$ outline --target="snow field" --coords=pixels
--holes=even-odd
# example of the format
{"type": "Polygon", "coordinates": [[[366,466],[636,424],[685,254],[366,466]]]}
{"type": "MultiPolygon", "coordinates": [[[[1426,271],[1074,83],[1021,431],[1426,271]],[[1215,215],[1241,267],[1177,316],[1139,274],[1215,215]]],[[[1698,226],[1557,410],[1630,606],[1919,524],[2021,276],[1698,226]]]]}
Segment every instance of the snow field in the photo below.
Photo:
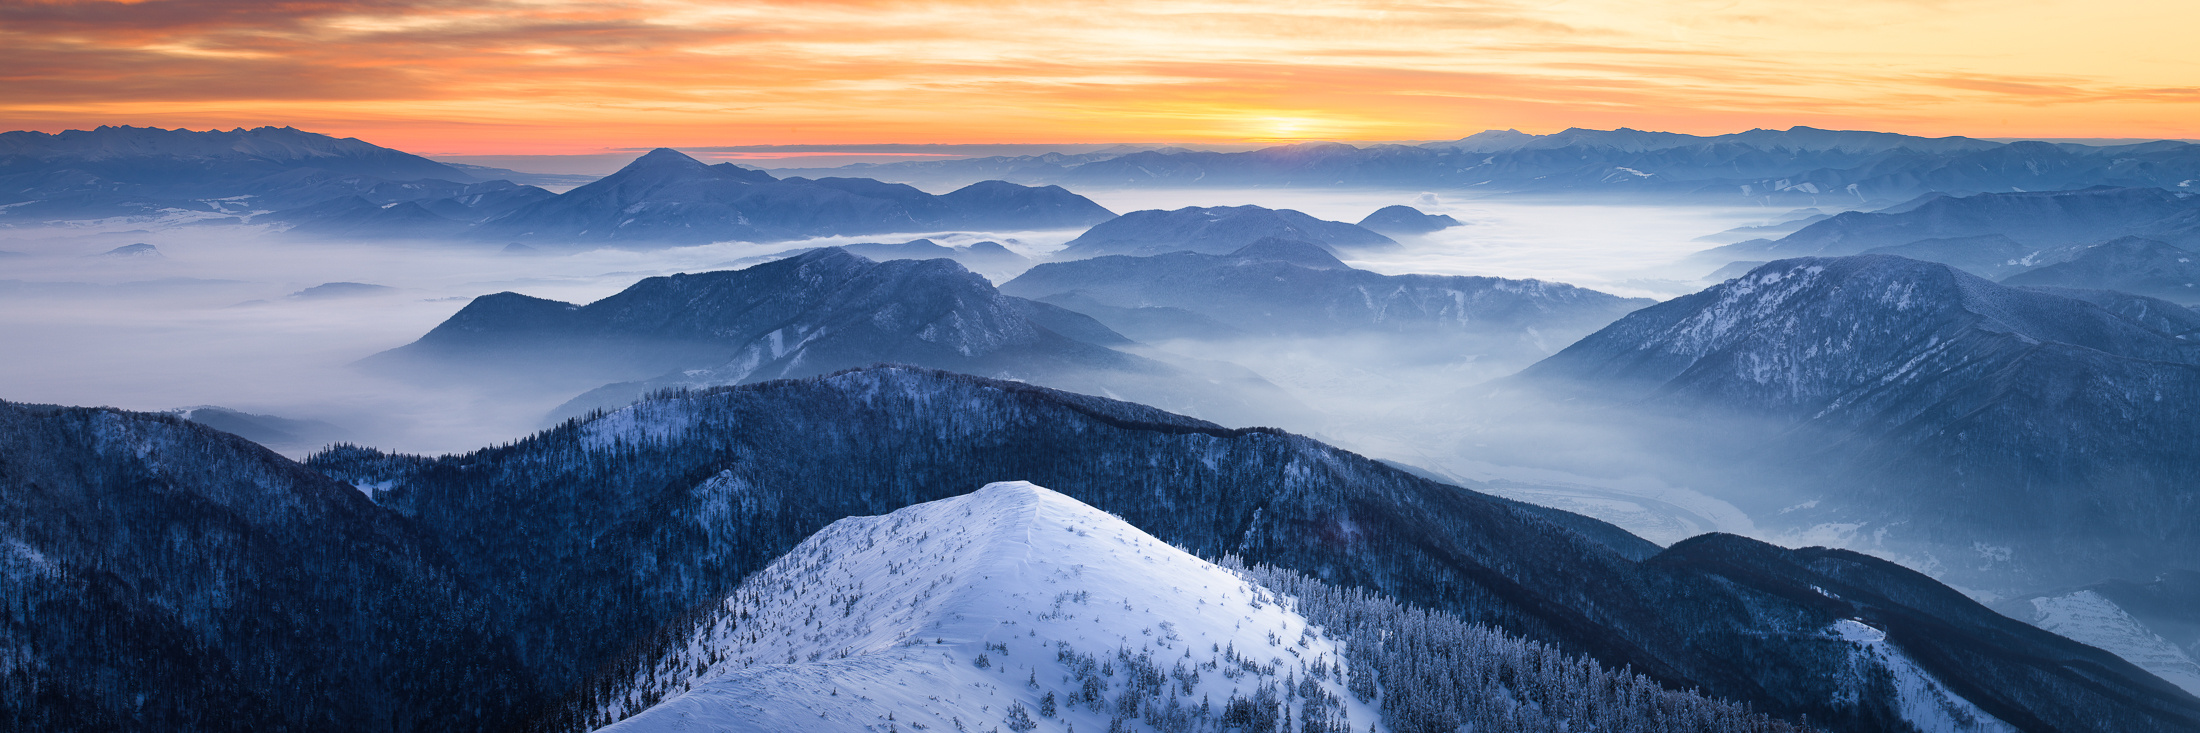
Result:
{"type": "Polygon", "coordinates": [[[2036,615],[2030,622],[2042,629],[2110,652],[2196,695],[2200,695],[2200,665],[2175,644],[2161,637],[2114,602],[2091,589],[2073,593],[2032,599],[2031,604],[2036,615]]]}
{"type": "Polygon", "coordinates": [[[1863,694],[1862,686],[1878,672],[1883,672],[1891,681],[1903,718],[1922,733],[2018,733],[2016,728],[1983,711],[1969,701],[1950,691],[1930,673],[1921,668],[1900,649],[1888,641],[1883,631],[1852,619],[1842,619],[1829,626],[1827,633],[1855,644],[1851,657],[1858,694],[1863,694]]]}
{"type": "Polygon", "coordinates": [[[1295,730],[1382,730],[1375,709],[1348,694],[1342,649],[1264,588],[1147,535],[1113,516],[1028,482],[994,483],[972,494],[834,523],[749,580],[685,638],[677,640],[596,711],[612,731],[856,731],[1203,731],[1232,716],[1288,716],[1295,730]]]}

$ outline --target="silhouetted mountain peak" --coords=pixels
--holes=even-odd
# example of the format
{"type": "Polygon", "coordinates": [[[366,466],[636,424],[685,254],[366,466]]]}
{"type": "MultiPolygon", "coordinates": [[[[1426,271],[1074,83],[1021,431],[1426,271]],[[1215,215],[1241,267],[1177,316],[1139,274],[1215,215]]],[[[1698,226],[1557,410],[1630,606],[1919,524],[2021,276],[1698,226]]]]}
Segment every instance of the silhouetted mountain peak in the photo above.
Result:
{"type": "Polygon", "coordinates": [[[668,168],[701,169],[709,167],[688,155],[675,149],[661,147],[654,149],[630,162],[624,169],[655,169],[668,168]]]}

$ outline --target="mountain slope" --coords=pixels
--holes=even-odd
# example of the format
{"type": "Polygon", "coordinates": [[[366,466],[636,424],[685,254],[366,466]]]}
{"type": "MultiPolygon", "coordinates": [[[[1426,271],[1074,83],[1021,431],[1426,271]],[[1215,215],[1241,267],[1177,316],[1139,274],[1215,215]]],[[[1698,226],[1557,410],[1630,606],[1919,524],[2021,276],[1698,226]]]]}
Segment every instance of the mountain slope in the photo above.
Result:
{"type": "Polygon", "coordinates": [[[1338,643],[1308,636],[1309,624],[1262,589],[1066,496],[1024,483],[996,483],[968,495],[902,508],[886,516],[840,519],[754,575],[699,623],[685,644],[650,662],[642,675],[605,697],[599,720],[621,720],[615,731],[672,730],[699,723],[734,729],[860,730],[889,716],[900,725],[945,729],[1043,720],[1105,731],[1111,718],[1217,717],[1236,700],[1251,701],[1287,676],[1313,684],[1293,691],[1295,719],[1323,719],[1326,707],[1345,729],[1362,730],[1378,717],[1369,706],[1353,699],[1341,675],[1315,680],[1311,669],[1342,662],[1338,643]],[[1290,661],[1252,673],[1205,663],[1225,645],[1267,664],[1270,654],[1290,661]],[[1104,659],[1111,674],[1082,670],[1083,662],[1104,659]],[[1084,679],[1113,694],[1086,699],[1084,679]],[[670,698],[640,711],[626,701],[664,697],[670,698]],[[1285,653],[1276,640],[1307,641],[1285,653]],[[1173,678],[1142,679],[1145,672],[1173,673],[1173,678]],[[1150,697],[1134,692],[1151,683],[1150,697]]]}
{"type": "Polygon", "coordinates": [[[1392,239],[1352,224],[1321,220],[1293,210],[1273,210],[1255,206],[1191,207],[1170,211],[1152,210],[1132,212],[1100,223],[1068,243],[1058,255],[1063,258],[1084,258],[1115,254],[1146,255],[1185,251],[1207,254],[1226,254],[1263,239],[1272,238],[1312,243],[1332,252],[1344,252],[1356,248],[1397,246],[1392,239]]]}
{"type": "Polygon", "coordinates": [[[1032,188],[995,181],[979,183],[938,197],[909,186],[856,178],[777,179],[764,172],[728,164],[706,165],[673,149],[660,148],[636,159],[618,172],[550,199],[527,205],[483,223],[481,236],[547,243],[624,242],[669,244],[720,241],[779,241],[810,237],[960,229],[1017,230],[1078,228],[1107,219],[1113,214],[1084,198],[1057,187],[1032,188]]]}
{"type": "Polygon", "coordinates": [[[0,644],[9,650],[0,674],[0,716],[10,730],[285,730],[315,729],[440,730],[488,726],[498,719],[477,698],[529,699],[531,679],[513,664],[513,644],[484,619],[484,606],[429,537],[348,487],[241,439],[168,415],[0,403],[0,594],[8,610],[0,616],[0,644]]]}
{"type": "Polygon", "coordinates": [[[2096,589],[2088,588],[2066,593],[2041,595],[2002,605],[2010,615],[2066,637],[2112,652],[2193,694],[2200,695],[2200,665],[2187,649],[2170,640],[2096,589]]]}
{"type": "Polygon", "coordinates": [[[1273,730],[1286,719],[1301,731],[1414,730],[1457,716],[1478,728],[1507,722],[1525,731],[1680,719],[1711,730],[1777,730],[1783,727],[1728,706],[1657,689],[1641,677],[1616,675],[1542,647],[1292,577],[1292,587],[1314,591],[1313,602],[1274,592],[1249,573],[1217,567],[1062,494],[1020,481],[873,516],[838,520],[750,578],[665,649],[648,655],[595,699],[598,708],[577,722],[590,727],[617,719],[613,731],[677,730],[698,724],[733,729],[869,730],[881,719],[918,729],[1002,725],[1018,731],[1058,725],[1103,730],[1143,724],[1164,731],[1230,724],[1246,730],[1273,730]],[[1396,635],[1411,627],[1424,636],[1409,645],[1396,635]]]}
{"type": "Polygon", "coordinates": [[[1186,551],[1276,563],[1259,581],[1299,599],[1288,606],[1346,641],[1347,671],[1376,669],[1376,690],[1341,679],[1352,699],[1379,693],[1384,712],[1446,731],[1504,706],[1502,696],[1440,693],[1540,675],[1556,684],[1515,692],[1546,716],[1648,703],[1672,713],[1720,711],[1553,653],[1486,637],[1460,620],[1490,624],[1647,673],[1668,689],[1690,687],[1848,729],[1893,729],[1932,710],[1967,710],[2027,729],[2191,730],[2200,703],[2111,656],[2002,617],[1917,574],[1847,552],[1782,550],[1735,537],[1705,537],[1663,551],[1596,521],[1436,484],[1303,438],[1266,430],[1230,430],[1139,406],[1014,384],[901,367],[665,398],[477,453],[431,460],[340,446],[313,461],[335,483],[233,437],[170,417],[74,408],[0,406],[0,576],[9,610],[0,623],[19,664],[0,672],[0,710],[22,730],[515,729],[577,711],[552,699],[588,699],[635,654],[677,645],[690,611],[724,602],[753,574],[835,521],[949,497],[992,476],[1041,476],[1186,551]],[[1463,658],[1496,650],[1496,668],[1415,665],[1430,655],[1463,658]]]}
{"type": "Polygon", "coordinates": [[[2200,703],[2118,659],[2000,616],[1912,571],[1840,551],[1792,552],[1737,538],[1658,551],[1599,522],[1438,484],[1311,440],[1270,430],[1231,430],[1133,405],[1002,382],[903,368],[880,368],[654,399],[507,446],[437,460],[342,449],[314,458],[314,465],[351,481],[378,486],[377,500],[450,538],[484,574],[502,578],[535,632],[527,667],[573,682],[620,657],[634,629],[661,628],[698,604],[718,601],[801,539],[843,517],[882,513],[993,481],[1028,480],[1052,487],[1197,555],[1233,554],[1486,624],[1648,674],[1667,686],[1694,687],[1775,713],[1850,728],[1885,727],[1906,715],[1898,697],[1860,674],[1835,623],[1857,617],[1880,629],[1922,669],[1992,716],[2023,728],[2072,729],[2103,719],[2134,730],[2183,730],[2200,721],[2200,703]],[[557,532],[517,534],[501,530],[516,515],[557,532]]]}
{"type": "Polygon", "coordinates": [[[1780,513],[1780,524],[1842,526],[1887,548],[1939,559],[1949,576],[1989,588],[2041,587],[2183,566],[2200,553],[2200,531],[2164,517],[2187,516],[2200,502],[2188,479],[2200,466],[2182,446],[2194,440],[2200,394],[2200,315],[2172,304],[2135,297],[2006,288],[1942,265],[1882,256],[1781,260],[1703,292],[1638,311],[1524,372],[1516,383],[1577,398],[1654,433],[1683,422],[1698,426],[1667,441],[1675,450],[1710,451],[1783,477],[1769,484],[1754,474],[1747,483],[1762,509],[1809,502],[1780,513]]]}

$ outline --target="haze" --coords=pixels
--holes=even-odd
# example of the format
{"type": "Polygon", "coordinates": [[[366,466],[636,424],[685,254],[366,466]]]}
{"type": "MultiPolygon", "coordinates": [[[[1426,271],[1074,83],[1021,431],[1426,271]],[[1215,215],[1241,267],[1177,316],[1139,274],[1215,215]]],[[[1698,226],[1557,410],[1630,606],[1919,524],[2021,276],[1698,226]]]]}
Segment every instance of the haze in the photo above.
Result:
{"type": "MultiPolygon", "coordinates": [[[[0,261],[0,337],[38,357],[0,360],[0,381],[12,386],[8,399],[158,410],[204,404],[335,423],[371,445],[418,452],[463,451],[537,430],[546,411],[573,395],[486,395],[377,378],[347,367],[362,357],[411,342],[479,295],[507,291],[577,303],[594,301],[650,276],[741,267],[791,250],[854,241],[901,241],[927,235],[949,245],[996,238],[1030,255],[1045,255],[1078,231],[890,235],[764,244],[731,243],[652,250],[597,250],[573,254],[509,255],[479,244],[300,242],[269,236],[256,227],[140,229],[15,229],[0,235],[0,249],[29,255],[0,261]],[[303,289],[329,282],[357,282],[393,288],[380,294],[324,299],[290,297],[303,289]],[[163,255],[153,259],[98,256],[116,246],[153,243],[163,255]]],[[[1358,266],[1381,271],[1533,277],[1605,288],[1619,294],[1669,297],[1701,286],[1661,266],[1705,245],[1692,237],[1771,218],[1763,211],[1702,207],[1562,206],[1491,203],[1434,204],[1420,192],[1203,191],[1097,193],[1096,200],[1121,212],[1135,207],[1251,204],[1303,208],[1316,215],[1353,220],[1385,204],[1415,202],[1472,222],[1358,266]]],[[[1339,406],[1380,389],[1339,394],[1339,406]]]]}

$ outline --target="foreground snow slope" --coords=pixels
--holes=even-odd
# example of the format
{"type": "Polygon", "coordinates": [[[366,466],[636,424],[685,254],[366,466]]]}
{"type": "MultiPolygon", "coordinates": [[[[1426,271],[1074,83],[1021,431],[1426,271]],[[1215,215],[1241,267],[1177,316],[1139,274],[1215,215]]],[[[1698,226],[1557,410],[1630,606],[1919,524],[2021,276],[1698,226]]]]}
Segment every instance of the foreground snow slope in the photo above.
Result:
{"type": "Polygon", "coordinates": [[[666,730],[1031,730],[1024,722],[1101,733],[1115,717],[1160,729],[1282,706],[1301,729],[1370,730],[1378,715],[1347,692],[1341,650],[1268,591],[1227,570],[1161,542],[1111,515],[1044,488],[1016,481],[992,484],[972,494],[834,523],[749,580],[681,643],[646,666],[600,714],[620,733],[666,730]]]}

